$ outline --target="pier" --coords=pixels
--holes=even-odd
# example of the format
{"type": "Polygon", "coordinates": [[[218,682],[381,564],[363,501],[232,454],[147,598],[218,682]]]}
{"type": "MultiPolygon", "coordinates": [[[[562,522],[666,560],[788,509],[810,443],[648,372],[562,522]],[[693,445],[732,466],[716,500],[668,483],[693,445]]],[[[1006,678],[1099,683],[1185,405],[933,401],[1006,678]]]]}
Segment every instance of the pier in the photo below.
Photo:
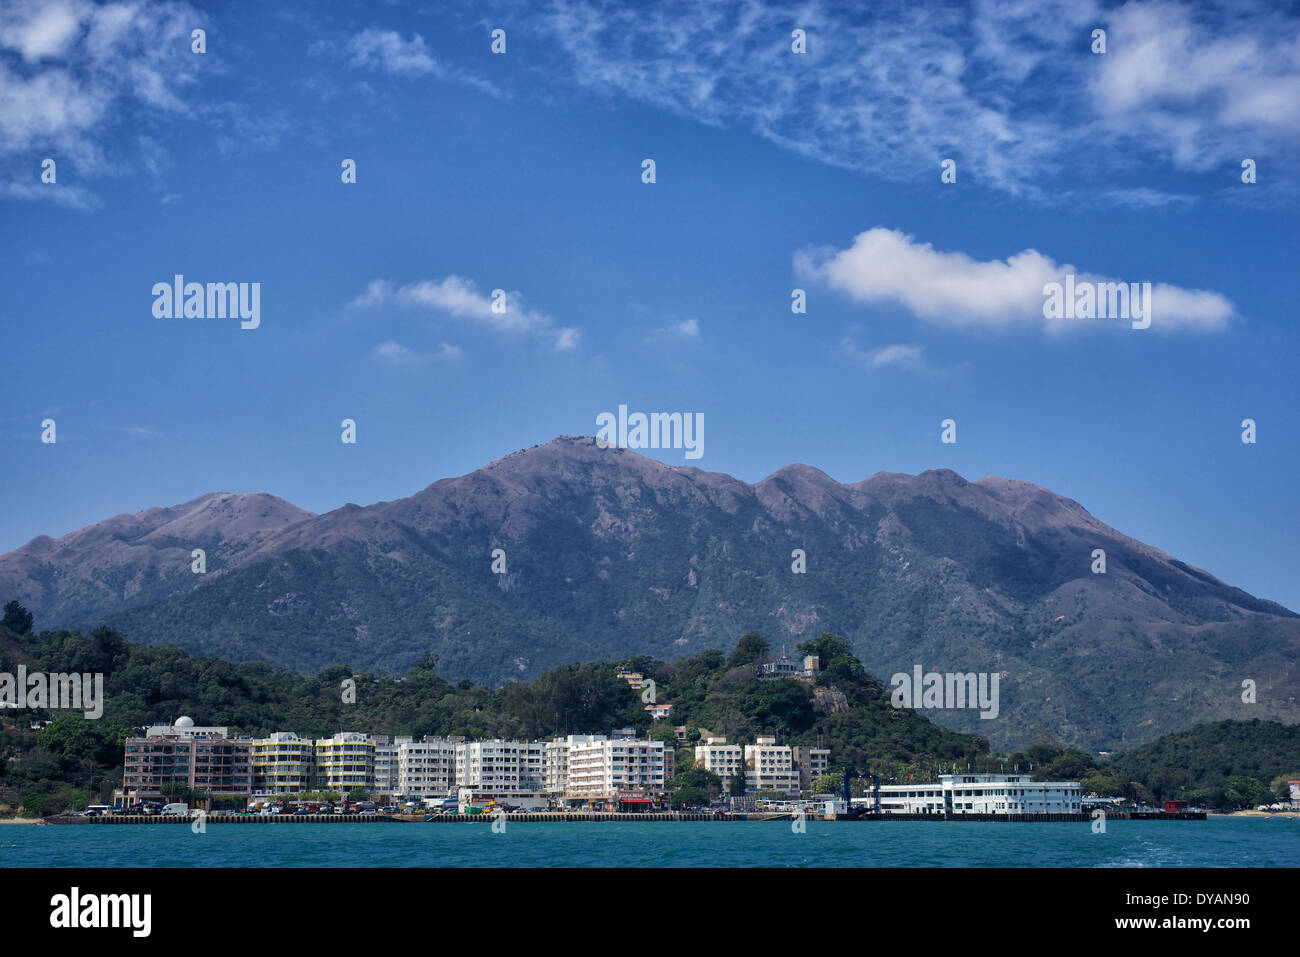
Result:
{"type": "MultiPolygon", "coordinates": [[[[448,823],[489,822],[503,819],[510,822],[607,822],[790,821],[797,817],[789,812],[753,812],[743,815],[702,812],[568,812],[519,812],[501,815],[491,813],[434,815],[425,820],[425,815],[395,815],[281,814],[275,815],[214,812],[206,814],[203,819],[206,824],[305,824],[448,823]]],[[[867,813],[855,816],[843,815],[832,817],[811,813],[804,818],[811,821],[893,822],[918,822],[1087,823],[1093,821],[1090,813],[1004,814],[970,813],[946,815],[939,813],[923,814],[867,813]]],[[[107,815],[92,817],[61,815],[45,818],[46,823],[63,825],[190,824],[196,819],[192,811],[189,815],[107,815]]],[[[1126,820],[1202,821],[1207,819],[1204,811],[1162,812],[1117,811],[1106,813],[1107,821],[1126,820]]]]}

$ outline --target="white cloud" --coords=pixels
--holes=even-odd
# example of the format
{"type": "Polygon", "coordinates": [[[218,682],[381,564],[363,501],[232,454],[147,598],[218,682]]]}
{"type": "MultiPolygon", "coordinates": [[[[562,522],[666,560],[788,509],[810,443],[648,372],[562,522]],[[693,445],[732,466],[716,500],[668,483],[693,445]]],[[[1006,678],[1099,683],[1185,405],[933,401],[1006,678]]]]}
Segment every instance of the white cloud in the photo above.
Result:
{"type": "Polygon", "coordinates": [[[368,28],[353,38],[349,46],[353,65],[374,68],[397,75],[442,74],[442,69],[429,53],[421,34],[413,34],[411,40],[405,41],[397,31],[368,28]]]}
{"type": "Polygon", "coordinates": [[[1216,292],[1184,289],[1138,276],[1110,277],[1087,273],[1028,248],[1003,260],[980,261],[960,252],[942,252],[899,231],[878,227],[859,234],[849,248],[804,250],[795,255],[795,271],[803,277],[819,280],[861,303],[898,303],[919,318],[936,323],[974,328],[991,328],[1051,323],[1043,317],[1044,287],[1049,283],[1062,283],[1066,274],[1074,274],[1079,282],[1152,282],[1151,328],[1222,330],[1234,312],[1232,303],[1216,292]]]}
{"type": "Polygon", "coordinates": [[[1117,205],[1138,209],[1156,209],[1169,207],[1178,208],[1186,208],[1195,204],[1197,199],[1194,195],[1170,193],[1143,187],[1119,188],[1108,190],[1105,195],[1117,205]]]}
{"type": "Polygon", "coordinates": [[[577,347],[581,333],[575,328],[558,326],[549,315],[524,307],[522,295],[517,292],[504,292],[503,298],[480,292],[472,281],[453,274],[439,280],[423,280],[397,287],[385,280],[375,280],[369,283],[365,292],[349,303],[349,308],[377,307],[391,301],[403,306],[430,309],[458,318],[464,318],[502,334],[521,335],[525,334],[548,340],[555,351],[568,351],[577,347]],[[498,311],[497,302],[504,302],[504,311],[498,311]]]}
{"type": "Polygon", "coordinates": [[[684,320],[673,322],[664,327],[657,329],[648,337],[650,341],[660,342],[673,341],[694,341],[699,339],[701,334],[698,319],[690,318],[684,320]]]}
{"type": "Polygon", "coordinates": [[[1249,15],[1227,19],[1207,9],[1167,2],[1128,3],[1108,15],[1108,53],[1100,57],[1089,87],[1094,107],[1109,130],[1120,139],[1160,141],[1180,168],[1200,170],[1268,144],[1300,142],[1300,20],[1279,11],[1257,10],[1249,15]]]}
{"type": "Polygon", "coordinates": [[[66,51],[81,29],[81,20],[87,13],[87,4],[66,2],[48,4],[42,8],[32,10],[31,5],[21,16],[16,9],[6,10],[4,23],[0,30],[0,43],[9,48],[18,50],[26,61],[30,63],[49,57],[59,56],[66,51]]]}
{"type": "MultiPolygon", "coordinates": [[[[331,53],[343,48],[350,65],[357,68],[372,69],[391,75],[408,78],[426,76],[467,85],[500,99],[505,94],[491,82],[460,68],[435,58],[429,49],[422,35],[413,32],[410,40],[404,40],[397,31],[368,27],[342,45],[331,41],[319,41],[311,45],[308,53],[331,53]]],[[[319,91],[325,100],[331,97],[331,85],[322,85],[319,91]]]]}
{"type": "Polygon", "coordinates": [[[843,353],[853,360],[872,370],[892,365],[912,369],[920,369],[923,365],[923,347],[915,345],[897,344],[869,350],[861,349],[852,339],[846,338],[842,344],[843,353]]]}
{"type": "Polygon", "coordinates": [[[413,350],[393,340],[387,340],[374,346],[371,352],[373,358],[396,364],[404,364],[418,361],[418,357],[413,350]]]}
{"type": "Polygon", "coordinates": [[[186,4],[177,2],[140,2],[99,5],[73,0],[41,4],[0,1],[0,181],[0,194],[13,198],[47,199],[86,208],[96,203],[84,187],[71,192],[53,186],[32,191],[29,184],[39,183],[39,168],[32,165],[32,155],[55,158],[62,182],[74,170],[82,181],[112,171],[121,157],[108,155],[107,141],[124,116],[152,112],[172,115],[184,108],[180,93],[196,79],[199,58],[189,51],[189,31],[205,20],[186,4]]]}
{"type": "Polygon", "coordinates": [[[390,339],[378,344],[372,348],[371,355],[374,359],[395,365],[413,365],[429,359],[452,361],[460,359],[463,355],[463,350],[458,346],[444,342],[440,343],[436,351],[428,355],[420,355],[407,346],[390,339]]]}
{"type": "Polygon", "coordinates": [[[796,7],[760,0],[700,4],[690,0],[631,6],[618,0],[559,0],[535,14],[537,29],[550,37],[576,83],[600,95],[637,101],[713,125],[740,127],[805,157],[889,179],[937,183],[940,160],[956,158],[961,182],[1034,198],[1050,198],[1116,171],[1162,177],[1170,164],[1197,171],[1229,164],[1249,141],[1263,151],[1289,151],[1300,138],[1300,22],[1293,12],[1258,10],[1243,16],[1229,3],[1178,4],[1133,0],[1108,13],[1092,0],[980,0],[972,5],[918,4],[910,0],[865,4],[809,0],[796,7]],[[1109,53],[1089,53],[1091,29],[1106,27],[1109,53]],[[792,54],[789,35],[795,25],[807,31],[807,53],[792,54]]]}

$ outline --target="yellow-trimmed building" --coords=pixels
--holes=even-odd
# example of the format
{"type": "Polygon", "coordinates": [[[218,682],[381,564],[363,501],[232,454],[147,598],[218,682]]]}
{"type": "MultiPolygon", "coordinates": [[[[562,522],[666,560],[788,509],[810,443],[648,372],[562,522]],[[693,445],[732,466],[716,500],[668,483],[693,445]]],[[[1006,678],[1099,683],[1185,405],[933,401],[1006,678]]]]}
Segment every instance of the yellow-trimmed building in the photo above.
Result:
{"type": "Polygon", "coordinates": [[[266,738],[253,740],[251,750],[253,794],[292,794],[314,790],[316,777],[316,745],[311,739],[303,739],[291,732],[277,732],[266,738]]]}
{"type": "Polygon", "coordinates": [[[318,790],[335,791],[345,795],[353,789],[361,788],[369,792],[375,788],[375,743],[365,734],[350,732],[341,732],[328,739],[316,739],[315,744],[316,783],[318,790]]]}

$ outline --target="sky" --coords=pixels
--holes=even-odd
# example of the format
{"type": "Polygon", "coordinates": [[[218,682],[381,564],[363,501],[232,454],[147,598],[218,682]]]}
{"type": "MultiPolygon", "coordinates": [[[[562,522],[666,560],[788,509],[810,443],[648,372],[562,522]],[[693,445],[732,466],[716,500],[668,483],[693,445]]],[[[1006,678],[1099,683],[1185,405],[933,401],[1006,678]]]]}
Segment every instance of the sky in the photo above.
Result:
{"type": "Polygon", "coordinates": [[[1051,2],[948,4],[715,3],[257,4],[114,3],[0,3],[0,310],[7,374],[0,376],[0,552],[116,515],[223,491],[272,493],[315,512],[397,498],[561,434],[595,434],[599,414],[619,409],[703,415],[703,456],[647,449],[655,458],[757,481],[791,462],[814,465],[840,481],[935,468],[1024,479],[1076,500],[1104,522],[1250,592],[1300,610],[1295,287],[1300,129],[1300,15],[1287,5],[1051,2]],[[1046,317],[1046,288],[1069,274],[1084,282],[1150,283],[1148,319],[1046,317]],[[159,317],[155,287],[179,274],[188,282],[259,283],[259,319],[159,317]],[[343,419],[356,422],[356,443],[341,441],[343,419]],[[956,443],[942,442],[943,420],[956,422],[956,443]]]}

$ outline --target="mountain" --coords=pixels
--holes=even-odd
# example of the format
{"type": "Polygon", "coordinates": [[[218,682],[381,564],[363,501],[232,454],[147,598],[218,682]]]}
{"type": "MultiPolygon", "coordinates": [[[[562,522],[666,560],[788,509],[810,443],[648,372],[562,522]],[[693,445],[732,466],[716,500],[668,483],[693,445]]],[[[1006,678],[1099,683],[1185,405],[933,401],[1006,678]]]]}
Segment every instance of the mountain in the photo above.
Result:
{"type": "Polygon", "coordinates": [[[1064,744],[1115,751],[1211,719],[1300,717],[1300,615],[1229,585],[1103,524],[1077,503],[1025,482],[995,477],[971,482],[948,470],[878,475],[846,485],[807,465],[791,465],[752,485],[723,474],[663,464],[625,449],[597,447],[592,437],[564,436],[427,487],[409,498],[311,515],[270,496],[208,496],[182,506],[119,517],[57,540],[38,539],[0,558],[0,598],[16,597],[36,613],[39,627],[111,623],[139,642],[166,643],[235,660],[259,660],[307,673],[337,662],[399,674],[426,652],[438,654],[441,674],[495,684],[532,677],[562,663],[642,654],[671,659],[707,648],[730,648],[744,631],[762,631],[777,647],[828,631],[846,636],[870,672],[995,672],[1001,675],[999,718],[983,721],[974,710],[931,711],[941,725],[986,735],[999,750],[1020,747],[1045,732],[1064,744]],[[208,548],[206,575],[189,572],[190,549],[208,548]],[[806,552],[807,573],[792,573],[792,549],[806,552]],[[1106,574],[1090,572],[1096,548],[1106,550],[1106,574]],[[1258,704],[1241,702],[1245,679],[1256,682],[1258,704]],[[493,574],[493,551],[505,551],[505,574],[493,574]]]}
{"type": "Polygon", "coordinates": [[[207,562],[225,565],[237,561],[239,555],[271,534],[315,515],[272,495],[213,493],[170,508],[153,508],[131,515],[119,515],[56,539],[42,535],[16,550],[0,556],[0,594],[20,595],[29,609],[38,609],[44,623],[86,620],[103,614],[110,609],[156,601],[198,583],[200,577],[191,571],[192,549],[204,549],[207,562]]]}

